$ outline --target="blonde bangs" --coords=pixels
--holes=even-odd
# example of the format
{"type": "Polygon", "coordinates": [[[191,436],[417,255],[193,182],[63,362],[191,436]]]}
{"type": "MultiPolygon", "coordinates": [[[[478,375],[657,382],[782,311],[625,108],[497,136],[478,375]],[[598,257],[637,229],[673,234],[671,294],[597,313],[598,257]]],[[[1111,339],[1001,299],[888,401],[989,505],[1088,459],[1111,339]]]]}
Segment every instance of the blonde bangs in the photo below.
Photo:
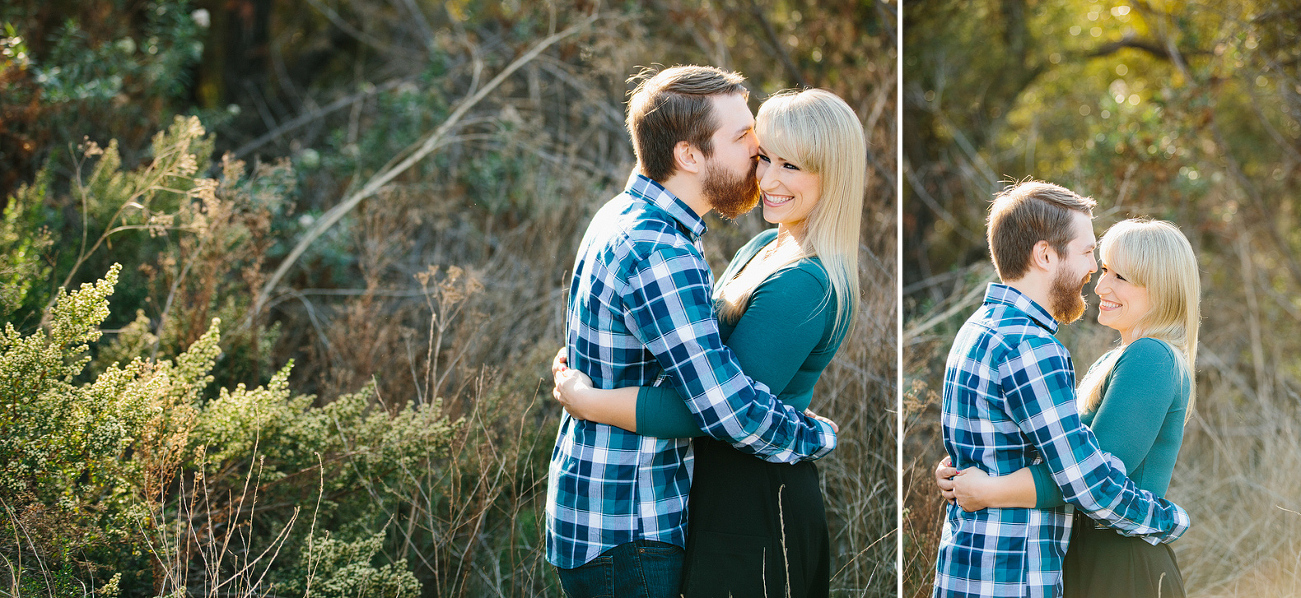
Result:
{"type": "Polygon", "coordinates": [[[826,142],[820,138],[820,130],[801,126],[808,122],[807,106],[800,106],[801,93],[787,90],[773,95],[762,104],[756,117],[756,133],[764,152],[777,156],[815,174],[821,174],[824,169],[826,142]]]}
{"type": "Polygon", "coordinates": [[[1125,221],[1112,226],[1103,237],[1099,245],[1099,256],[1104,266],[1126,280],[1138,285],[1146,287],[1149,280],[1147,268],[1142,267],[1143,261],[1135,258],[1134,254],[1139,253],[1132,244],[1127,244],[1121,240],[1127,230],[1133,230],[1133,227],[1122,227],[1131,221],[1125,221]]]}

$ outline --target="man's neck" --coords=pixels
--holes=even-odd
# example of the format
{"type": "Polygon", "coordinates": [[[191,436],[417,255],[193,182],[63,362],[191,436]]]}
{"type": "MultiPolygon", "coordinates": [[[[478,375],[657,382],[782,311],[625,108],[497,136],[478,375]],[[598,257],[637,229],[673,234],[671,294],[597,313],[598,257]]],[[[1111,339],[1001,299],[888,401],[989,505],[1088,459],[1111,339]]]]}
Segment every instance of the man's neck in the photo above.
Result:
{"type": "Polygon", "coordinates": [[[1004,281],[1001,283],[1016,290],[1030,299],[1040,306],[1045,308],[1049,305],[1050,293],[1050,281],[1042,280],[1032,275],[1028,275],[1014,281],[1004,281]]]}
{"type": "Polygon", "coordinates": [[[659,181],[662,186],[693,210],[698,217],[703,218],[712,208],[708,200],[704,197],[699,179],[692,176],[686,176],[681,173],[676,173],[664,181],[659,181]]]}

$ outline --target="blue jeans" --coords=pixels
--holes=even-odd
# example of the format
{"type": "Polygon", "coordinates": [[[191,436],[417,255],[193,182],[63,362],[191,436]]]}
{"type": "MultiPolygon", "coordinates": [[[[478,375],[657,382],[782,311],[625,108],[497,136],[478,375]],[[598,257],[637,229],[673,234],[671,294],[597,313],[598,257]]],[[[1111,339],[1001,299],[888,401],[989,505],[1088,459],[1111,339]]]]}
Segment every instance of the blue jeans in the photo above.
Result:
{"type": "Polygon", "coordinates": [[[588,563],[573,569],[557,569],[565,594],[570,598],[673,598],[678,596],[685,550],[671,544],[647,540],[637,540],[609,549],[588,563]]]}

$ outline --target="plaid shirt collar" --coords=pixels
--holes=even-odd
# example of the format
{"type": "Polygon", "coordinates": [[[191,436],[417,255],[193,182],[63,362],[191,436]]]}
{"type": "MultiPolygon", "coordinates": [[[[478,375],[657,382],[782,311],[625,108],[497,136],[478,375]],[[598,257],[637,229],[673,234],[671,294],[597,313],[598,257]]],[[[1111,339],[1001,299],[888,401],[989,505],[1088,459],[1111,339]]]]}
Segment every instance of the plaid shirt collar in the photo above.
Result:
{"type": "Polygon", "coordinates": [[[631,196],[649,202],[663,210],[673,217],[692,242],[696,242],[707,230],[705,223],[687,204],[659,183],[641,174],[637,174],[631,181],[626,190],[631,196]]]}
{"type": "Polygon", "coordinates": [[[1017,289],[1009,285],[990,282],[983,302],[989,304],[993,303],[1007,305],[1024,313],[1035,322],[1047,330],[1050,334],[1055,335],[1059,327],[1059,323],[1044,308],[1017,289]]]}

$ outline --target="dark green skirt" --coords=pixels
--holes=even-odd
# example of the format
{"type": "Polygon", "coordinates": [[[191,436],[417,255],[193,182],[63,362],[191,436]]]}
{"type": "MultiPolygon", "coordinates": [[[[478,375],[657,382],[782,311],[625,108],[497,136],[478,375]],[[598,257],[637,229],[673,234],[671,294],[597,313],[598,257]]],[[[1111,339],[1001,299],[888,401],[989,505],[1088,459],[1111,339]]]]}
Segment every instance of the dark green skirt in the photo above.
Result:
{"type": "Polygon", "coordinates": [[[829,595],[830,549],[827,523],[816,465],[809,461],[792,465],[769,463],[711,438],[698,438],[694,441],[695,463],[688,513],[688,531],[682,590],[686,598],[739,598],[760,597],[821,598],[829,595]]]}
{"type": "Polygon", "coordinates": [[[1151,545],[1138,538],[1123,536],[1110,529],[1097,529],[1093,520],[1086,515],[1077,512],[1063,569],[1064,598],[1114,597],[1119,598],[1184,598],[1185,594],[1182,577],[1173,552],[1167,544],[1151,545]]]}

